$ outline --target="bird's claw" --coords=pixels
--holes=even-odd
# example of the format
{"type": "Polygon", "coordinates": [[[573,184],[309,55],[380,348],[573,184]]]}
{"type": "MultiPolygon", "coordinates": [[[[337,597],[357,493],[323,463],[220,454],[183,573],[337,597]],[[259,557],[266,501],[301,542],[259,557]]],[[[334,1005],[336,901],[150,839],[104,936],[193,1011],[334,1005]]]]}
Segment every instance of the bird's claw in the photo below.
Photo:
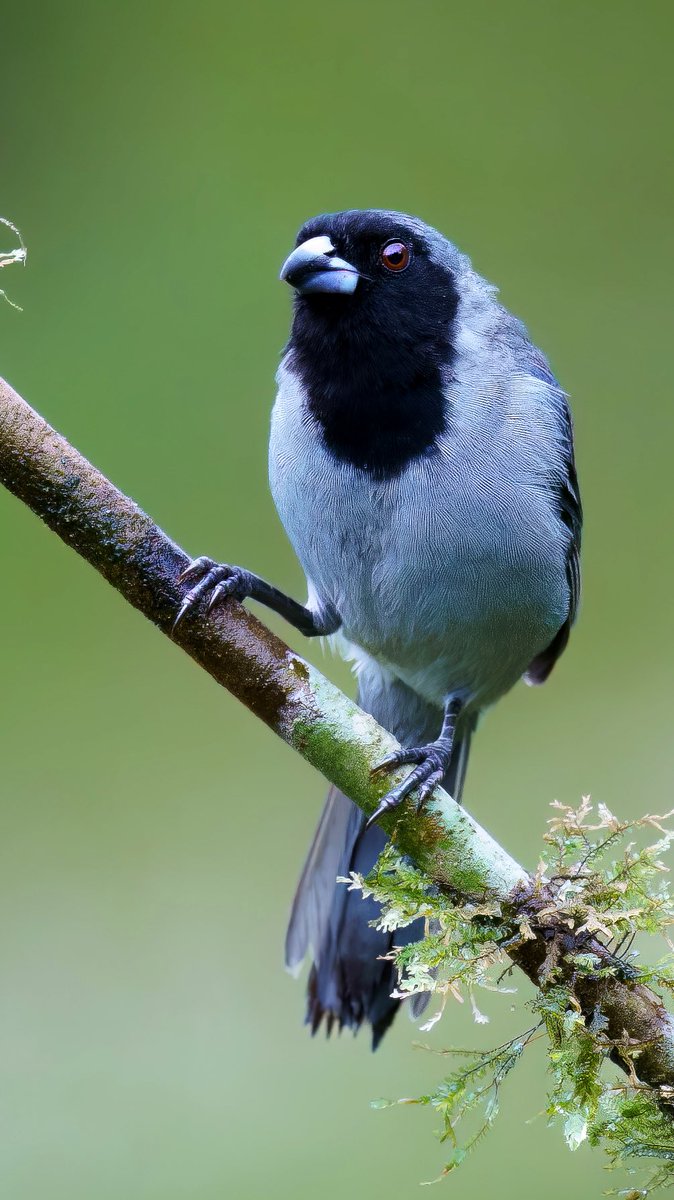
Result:
{"type": "Polygon", "coordinates": [[[366,820],[367,829],[382,816],[396,808],[413,790],[418,789],[417,812],[421,812],[424,804],[436,786],[440,784],[448,767],[451,754],[451,742],[441,741],[424,746],[398,750],[373,768],[372,774],[396,768],[403,765],[416,764],[414,768],[404,780],[384,796],[374,813],[366,820]]]}
{"type": "Polygon", "coordinates": [[[424,745],[423,747],[401,748],[375,765],[371,770],[372,775],[381,773],[392,770],[400,766],[411,764],[419,764],[423,762],[428,753],[429,747],[424,745]]]}
{"type": "Polygon", "coordinates": [[[200,556],[190,562],[177,578],[180,583],[195,580],[195,584],[183,599],[173,624],[174,631],[187,612],[194,608],[204,597],[208,596],[207,611],[210,612],[214,606],[232,595],[242,601],[247,593],[247,573],[241,568],[224,564],[218,564],[207,556],[200,556]]]}
{"type": "Polygon", "coordinates": [[[182,583],[192,579],[197,579],[218,565],[207,556],[199,556],[189,562],[187,566],[181,571],[178,577],[178,582],[182,583]]]}
{"type": "Polygon", "coordinates": [[[235,576],[231,576],[216,584],[208,600],[207,611],[211,611],[215,605],[222,602],[230,595],[238,596],[240,589],[239,579],[235,576]]]}

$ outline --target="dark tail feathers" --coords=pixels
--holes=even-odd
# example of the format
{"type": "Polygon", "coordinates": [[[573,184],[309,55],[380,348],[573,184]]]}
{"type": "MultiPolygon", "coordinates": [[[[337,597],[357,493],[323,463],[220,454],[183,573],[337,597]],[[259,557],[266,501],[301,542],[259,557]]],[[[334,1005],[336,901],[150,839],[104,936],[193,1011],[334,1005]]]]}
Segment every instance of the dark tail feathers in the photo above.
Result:
{"type": "MultiPolygon", "coordinates": [[[[286,966],[296,973],[309,949],[314,957],[308,984],[307,1022],[315,1034],[324,1018],[328,1035],[335,1024],[356,1031],[364,1021],[371,1025],[374,1050],[392,1021],[401,1001],[391,998],[397,982],[394,964],[384,958],[395,945],[407,944],[424,936],[421,921],[392,934],[375,930],[370,924],[380,915],[377,903],[335,882],[338,875],[347,876],[351,870],[367,875],[387,841],[384,832],[376,826],[364,831],[364,818],[359,809],[337,789],[331,788],[298,885],[286,938],[286,966]]],[[[398,707],[396,715],[415,728],[405,736],[406,743],[436,737],[442,715],[427,709],[420,729],[418,698],[414,697],[415,719],[411,715],[410,694],[404,689],[408,709],[398,707]]],[[[472,727],[460,733],[443,786],[458,800],[462,794],[472,727]]],[[[427,997],[415,997],[411,1003],[411,1016],[418,1016],[425,1006],[427,997]]],[[[391,717],[392,687],[388,687],[385,702],[375,706],[391,717]]],[[[386,721],[388,728],[401,722],[386,721]]]]}

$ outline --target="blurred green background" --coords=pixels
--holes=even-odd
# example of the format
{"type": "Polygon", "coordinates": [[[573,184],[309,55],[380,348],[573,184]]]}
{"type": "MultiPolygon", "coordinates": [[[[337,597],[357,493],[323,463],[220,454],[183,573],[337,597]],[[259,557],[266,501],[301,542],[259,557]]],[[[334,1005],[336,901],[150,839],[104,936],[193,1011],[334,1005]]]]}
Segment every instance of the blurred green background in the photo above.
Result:
{"type": "MultiPolygon", "coordinates": [[[[29,246],[28,269],[3,271],[2,284],[25,311],[0,306],[1,371],[28,399],[190,551],[243,562],[299,596],[304,582],[274,512],[266,481],[266,443],[274,373],[289,321],[290,297],[276,276],[301,221],[318,211],[382,205],[417,212],[459,242],[547,352],[574,405],[586,518],[584,606],[568,652],[544,689],[517,688],[486,720],[475,747],[466,798],[469,809],[522,861],[535,866],[550,800],[574,802],[587,791],[625,815],[671,805],[672,538],[671,280],[672,276],[671,5],[655,3],[385,3],[110,3],[3,4],[0,212],[20,225],[29,246]]],[[[414,1027],[401,1018],[374,1057],[366,1037],[312,1041],[302,1024],[304,992],[282,969],[282,939],[291,894],[322,800],[324,783],[153,629],[12,497],[0,494],[2,581],[0,924],[0,1195],[12,1200],[213,1200],[220,1197],[413,1196],[444,1162],[431,1114],[415,1109],[369,1110],[371,1097],[414,1095],[443,1075],[443,1060],[413,1049],[414,1027]]],[[[459,1197],[592,1197],[608,1185],[600,1153],[581,1148],[573,1157],[539,1114],[546,1100],[542,1060],[534,1058],[508,1081],[496,1130],[446,1187],[459,1197]]],[[[456,1007],[432,1035],[433,1044],[495,1044],[528,1022],[521,994],[481,999],[492,1023],[483,1031],[456,1007]]],[[[285,632],[301,650],[349,688],[347,668],[285,632]]]]}

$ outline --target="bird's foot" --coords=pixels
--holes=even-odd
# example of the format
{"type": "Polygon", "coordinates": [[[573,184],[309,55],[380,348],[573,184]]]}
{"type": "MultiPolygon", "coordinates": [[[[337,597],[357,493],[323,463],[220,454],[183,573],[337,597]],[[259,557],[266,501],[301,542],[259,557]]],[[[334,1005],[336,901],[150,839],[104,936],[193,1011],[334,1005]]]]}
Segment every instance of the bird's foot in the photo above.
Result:
{"type": "Polygon", "coordinates": [[[417,812],[420,812],[425,802],[436,786],[440,784],[448,768],[452,751],[453,738],[441,737],[436,741],[423,746],[398,750],[373,768],[373,774],[391,770],[407,764],[415,765],[415,769],[398,785],[386,794],[366,823],[366,829],[385,814],[396,808],[413,790],[418,789],[417,812]]]}
{"type": "Polygon", "coordinates": [[[189,563],[179,576],[179,583],[195,580],[195,584],[184,597],[173,624],[174,631],[187,612],[194,608],[204,597],[208,596],[208,611],[231,595],[242,602],[249,593],[250,574],[240,567],[217,563],[207,556],[200,556],[189,563]]]}

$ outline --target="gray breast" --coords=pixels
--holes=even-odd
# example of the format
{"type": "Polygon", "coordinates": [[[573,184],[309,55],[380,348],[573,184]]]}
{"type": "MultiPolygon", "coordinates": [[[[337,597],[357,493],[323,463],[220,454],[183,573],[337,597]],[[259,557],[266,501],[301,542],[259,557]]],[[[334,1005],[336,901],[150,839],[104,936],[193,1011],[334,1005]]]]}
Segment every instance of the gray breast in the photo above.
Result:
{"type": "Polygon", "coordinates": [[[320,431],[307,412],[297,380],[282,370],[272,420],[269,467],[272,493],[281,518],[306,575],[311,603],[331,602],[342,617],[345,640],[387,666],[426,699],[440,704],[448,693],[462,693],[482,706],[512,686],[538,652],[547,646],[566,616],[568,606],[564,547],[557,518],[544,490],[529,479],[525,462],[515,464],[505,436],[500,443],[475,437],[469,423],[433,454],[415,459],[396,477],[376,482],[368,473],[338,461],[324,448],[320,431]]]}

